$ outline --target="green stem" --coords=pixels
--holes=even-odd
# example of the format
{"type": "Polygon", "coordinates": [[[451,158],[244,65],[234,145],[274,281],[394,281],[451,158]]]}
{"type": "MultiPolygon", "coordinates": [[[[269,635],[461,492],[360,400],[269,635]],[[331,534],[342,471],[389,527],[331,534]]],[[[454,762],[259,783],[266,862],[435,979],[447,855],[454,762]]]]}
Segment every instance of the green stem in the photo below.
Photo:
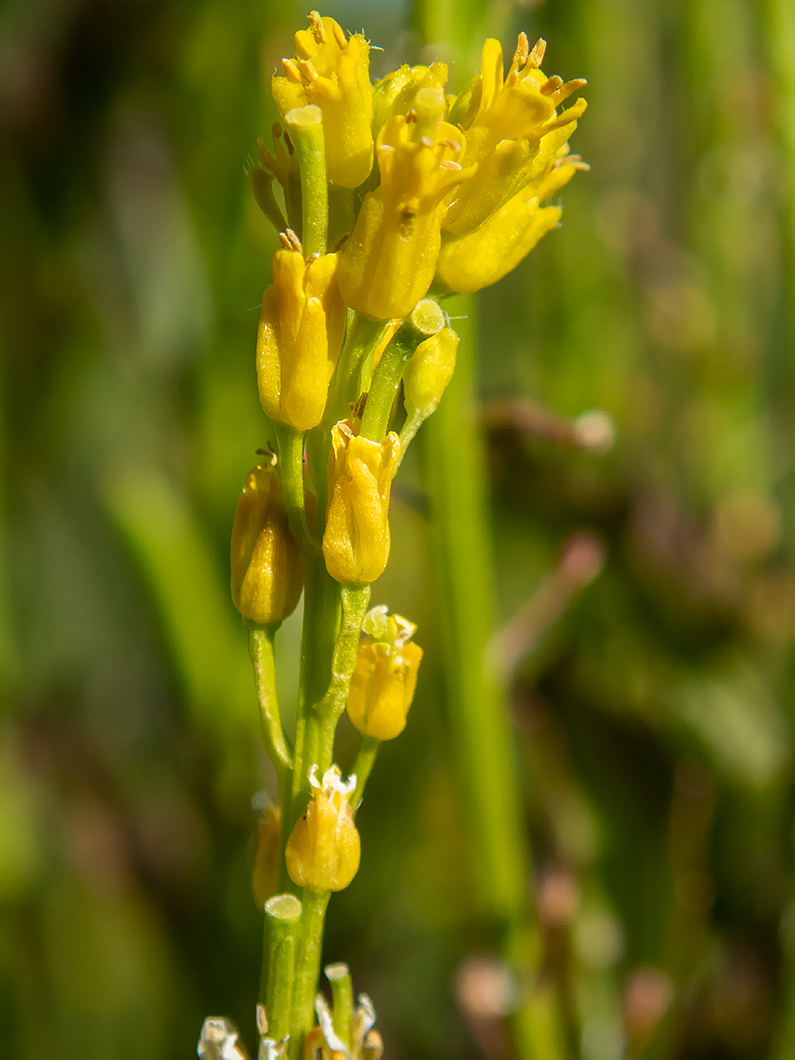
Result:
{"type": "MultiPolygon", "coordinates": [[[[338,720],[345,707],[350,682],[356,662],[361,627],[370,597],[370,586],[341,586],[327,574],[321,558],[311,564],[306,583],[302,651],[301,690],[299,696],[291,788],[283,796],[283,832],[282,843],[284,847],[296,822],[305,809],[311,794],[307,773],[317,764],[319,779],[332,764],[334,737],[338,720]]],[[[292,887],[282,861],[282,886],[288,891],[292,887]]]]}
{"type": "Polygon", "coordinates": [[[274,652],[275,626],[258,626],[250,629],[249,638],[249,651],[255,677],[255,683],[261,718],[264,741],[269,755],[277,772],[281,786],[285,772],[292,768],[292,754],[282,728],[275,683],[274,652]]]}
{"type": "Polygon", "coordinates": [[[324,133],[320,108],[312,104],[289,111],[285,116],[284,120],[298,159],[301,183],[302,201],[302,228],[301,239],[304,257],[307,258],[314,254],[322,255],[326,253],[328,225],[328,187],[326,174],[324,133]]]}
{"type": "Polygon", "coordinates": [[[326,966],[324,970],[331,987],[332,995],[332,1020],[335,1033],[350,1048],[352,1044],[353,1012],[354,1002],[352,981],[348,965],[343,962],[326,966]]]}
{"type": "Polygon", "coordinates": [[[329,428],[339,421],[349,416],[351,407],[357,400],[369,382],[369,375],[373,352],[389,326],[389,322],[371,320],[361,314],[353,313],[350,318],[343,347],[331,383],[325,419],[329,428]]]}
{"type": "MultiPolygon", "coordinates": [[[[292,776],[282,791],[282,852],[296,821],[306,807],[310,794],[308,771],[315,762],[320,767],[327,754],[323,749],[333,743],[333,726],[325,725],[315,706],[323,697],[331,682],[332,662],[341,620],[341,608],[339,586],[328,574],[321,556],[308,557],[304,595],[304,614],[301,653],[301,662],[292,776]]],[[[282,858],[282,887],[287,890],[293,889],[282,858]]]]}
{"type": "Polygon", "coordinates": [[[418,304],[394,336],[384,352],[373,375],[361,424],[360,436],[375,441],[380,441],[386,435],[395,399],[405,367],[420,343],[441,331],[445,323],[445,315],[436,302],[426,298],[418,304]]]}
{"type": "MultiPolygon", "coordinates": [[[[331,679],[327,690],[322,699],[317,705],[318,712],[332,717],[335,724],[344,710],[352,676],[355,668],[362,625],[370,598],[371,589],[369,584],[360,586],[348,585],[340,585],[340,596],[342,607],[342,622],[333,653],[331,679]]],[[[331,757],[323,768],[328,768],[331,762],[331,757]]]]}
{"type": "Polygon", "coordinates": [[[355,811],[362,797],[365,786],[373,767],[382,741],[374,737],[364,735],[362,738],[359,750],[351,772],[357,779],[357,785],[350,802],[355,811]]]}
{"type": "Polygon", "coordinates": [[[296,936],[299,930],[303,904],[293,894],[279,894],[265,902],[264,956],[259,999],[264,1003],[268,1025],[268,1036],[277,1042],[290,1032],[296,949],[296,936]]]}
{"type": "Polygon", "coordinates": [[[278,466],[283,498],[289,521],[291,531],[306,555],[318,554],[319,547],[308,523],[305,504],[305,491],[303,467],[304,433],[288,425],[276,422],[274,426],[278,445],[278,466]]]}
{"type": "Polygon", "coordinates": [[[314,1003],[320,968],[325,914],[331,891],[318,891],[308,887],[303,889],[303,909],[300,924],[294,974],[294,985],[290,1023],[291,1035],[289,1046],[289,1056],[295,1060],[302,1056],[304,1040],[314,1025],[314,1003]]]}

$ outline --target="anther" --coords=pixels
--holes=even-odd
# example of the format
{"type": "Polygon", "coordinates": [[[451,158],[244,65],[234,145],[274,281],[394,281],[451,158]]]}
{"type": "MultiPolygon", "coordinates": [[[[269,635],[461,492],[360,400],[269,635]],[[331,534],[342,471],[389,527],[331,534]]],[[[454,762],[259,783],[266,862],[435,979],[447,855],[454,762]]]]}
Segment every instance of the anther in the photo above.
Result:
{"type": "Polygon", "coordinates": [[[527,61],[528,68],[539,68],[543,61],[546,49],[546,42],[543,38],[539,38],[530,51],[527,61]]]}
{"type": "Polygon", "coordinates": [[[326,43],[326,35],[320,14],[316,11],[313,11],[307,16],[310,24],[310,29],[315,40],[318,44],[322,44],[326,43]]]}

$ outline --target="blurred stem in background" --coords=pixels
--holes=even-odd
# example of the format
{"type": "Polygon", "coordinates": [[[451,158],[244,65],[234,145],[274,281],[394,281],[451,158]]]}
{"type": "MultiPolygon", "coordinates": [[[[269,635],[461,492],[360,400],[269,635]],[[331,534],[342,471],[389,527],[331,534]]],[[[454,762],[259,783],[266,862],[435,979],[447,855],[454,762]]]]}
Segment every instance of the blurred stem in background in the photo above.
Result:
{"type": "MultiPolygon", "coordinates": [[[[789,529],[789,537],[783,541],[791,559],[795,554],[795,538],[793,532],[795,509],[795,471],[792,454],[795,449],[795,430],[792,417],[792,399],[795,377],[792,356],[795,339],[795,7],[787,0],[765,0],[767,58],[774,84],[774,114],[781,167],[779,192],[782,227],[782,289],[779,298],[778,326],[769,340],[770,358],[773,363],[769,376],[769,399],[777,451],[785,456],[779,495],[784,527],[789,529]]],[[[790,878],[790,897],[780,925],[780,943],[782,951],[782,1013],[771,1056],[784,1060],[795,1055],[795,896],[790,878]]],[[[790,862],[792,858],[793,837],[790,831],[790,862]]],[[[790,722],[794,720],[790,703],[790,722]]]]}
{"type": "MultiPolygon", "coordinates": [[[[552,990],[539,982],[540,945],[531,860],[523,819],[523,801],[513,747],[508,692],[503,674],[488,649],[495,627],[493,548],[487,494],[485,442],[478,412],[477,385],[478,330],[475,298],[461,295],[445,303],[460,337],[454,376],[436,413],[427,425],[424,443],[426,480],[431,506],[433,566],[438,575],[438,614],[443,633],[444,671],[451,739],[464,806],[483,923],[495,932],[495,944],[519,985],[519,1005],[510,1023],[515,1047],[520,1057],[554,1060],[565,1055],[561,1022],[552,990]]],[[[413,21],[422,44],[451,43],[453,59],[461,69],[477,68],[476,56],[467,54],[486,28],[498,35],[505,27],[507,9],[481,0],[448,0],[438,3],[415,0],[413,21]]]]}
{"type": "Polygon", "coordinates": [[[561,1032],[551,992],[537,983],[540,950],[531,861],[522,819],[522,801],[513,746],[507,688],[496,661],[487,650],[494,631],[492,544],[486,492],[485,447],[478,414],[476,393],[477,319],[474,298],[461,296],[447,303],[460,337],[455,373],[436,414],[427,425],[425,439],[426,477],[431,503],[433,561],[438,575],[439,620],[443,630],[444,668],[452,746],[463,796],[471,851],[479,888],[480,910],[484,923],[495,931],[498,950],[518,979],[522,1002],[513,1020],[514,1041],[521,1057],[555,1058],[563,1056],[561,1032]]]}

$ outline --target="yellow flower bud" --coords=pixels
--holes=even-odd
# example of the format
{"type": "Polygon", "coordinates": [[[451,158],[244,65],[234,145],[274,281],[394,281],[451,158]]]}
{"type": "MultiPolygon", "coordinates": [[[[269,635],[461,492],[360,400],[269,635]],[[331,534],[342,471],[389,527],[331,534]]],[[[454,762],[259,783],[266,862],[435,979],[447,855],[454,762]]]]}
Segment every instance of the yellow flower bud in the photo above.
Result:
{"type": "Polygon", "coordinates": [[[416,413],[421,413],[423,419],[430,415],[436,408],[454,372],[459,337],[451,327],[445,327],[439,333],[420,343],[406,366],[403,377],[404,402],[409,418],[416,413]]]}
{"type": "MultiPolygon", "coordinates": [[[[277,893],[279,872],[281,829],[281,811],[279,806],[266,802],[262,807],[257,824],[255,861],[252,873],[252,888],[258,910],[262,910],[267,900],[277,893]]],[[[261,799],[261,792],[254,799],[261,799]]]]}
{"type": "Polygon", "coordinates": [[[317,779],[317,766],[313,766],[309,775],[312,796],[306,811],[296,824],[287,842],[285,857],[288,873],[295,884],[323,891],[338,891],[348,886],[358,869],[360,858],[360,837],[353,821],[353,809],[348,801],[356,786],[356,777],[350,777],[346,783],[342,783],[340,770],[334,765],[324,773],[321,784],[317,779]]]}
{"type": "Polygon", "coordinates": [[[411,67],[404,65],[377,82],[372,88],[373,110],[373,130],[375,134],[385,125],[388,120],[397,115],[407,115],[412,108],[416,94],[421,88],[430,87],[443,90],[447,80],[448,69],[446,64],[436,61],[430,67],[422,66],[411,67]]]}
{"type": "Polygon", "coordinates": [[[506,202],[544,172],[568,138],[586,107],[585,100],[579,99],[569,108],[558,113],[556,108],[586,83],[582,79],[565,83],[558,77],[547,78],[539,69],[546,43],[541,40],[530,50],[526,35],[521,33],[508,76],[503,81],[503,58],[500,43],[492,38],[486,41],[482,52],[481,71],[472,87],[467,88],[451,111],[451,120],[457,121],[467,130],[467,164],[477,163],[476,174],[459,188],[449,207],[444,222],[444,228],[457,236],[473,231],[506,202]]]}
{"type": "Polygon", "coordinates": [[[288,518],[283,502],[281,488],[275,466],[271,465],[258,465],[249,472],[238,500],[231,538],[231,586],[233,602],[245,619],[264,625],[280,622],[295,609],[302,590],[304,575],[304,560],[299,546],[289,529],[288,518]]]}
{"type": "Polygon", "coordinates": [[[416,630],[416,626],[396,614],[386,619],[386,631],[374,636],[367,633],[361,638],[347,702],[347,710],[350,720],[361,734],[381,740],[393,739],[403,731],[416,686],[418,668],[423,654],[422,648],[408,641],[416,630]]]}
{"type": "Polygon", "coordinates": [[[462,170],[458,160],[465,149],[462,132],[440,118],[446,107],[445,95],[436,87],[425,87],[416,94],[411,115],[392,117],[377,135],[377,155],[381,178],[379,187],[365,196],[351,237],[340,255],[339,282],[342,297],[349,306],[377,320],[405,317],[426,293],[432,280],[439,251],[446,195],[471,173],[462,170]]]}
{"type": "Polygon", "coordinates": [[[312,12],[309,17],[310,28],[296,33],[294,39],[296,59],[283,61],[284,76],[275,75],[272,82],[273,95],[283,118],[290,110],[310,103],[317,105],[323,113],[327,175],[330,180],[341,186],[353,188],[364,182],[370,174],[373,162],[372,101],[369,73],[369,46],[364,37],[358,34],[348,38],[334,19],[312,12]]]}
{"type": "Polygon", "coordinates": [[[388,513],[392,479],[400,449],[398,436],[391,431],[380,443],[357,436],[357,426],[350,421],[341,421],[332,428],[332,447],[328,469],[329,497],[322,549],[328,573],[340,583],[367,584],[379,577],[385,568],[390,548],[388,513]]]}
{"type": "Polygon", "coordinates": [[[300,431],[308,430],[320,424],[325,408],[329,385],[339,353],[345,328],[345,307],[340,296],[336,279],[338,254],[328,254],[304,259],[300,243],[292,231],[282,236],[283,248],[274,254],[272,266],[274,282],[264,293],[257,339],[256,364],[260,399],[263,409],[272,420],[287,424],[300,431]]]}

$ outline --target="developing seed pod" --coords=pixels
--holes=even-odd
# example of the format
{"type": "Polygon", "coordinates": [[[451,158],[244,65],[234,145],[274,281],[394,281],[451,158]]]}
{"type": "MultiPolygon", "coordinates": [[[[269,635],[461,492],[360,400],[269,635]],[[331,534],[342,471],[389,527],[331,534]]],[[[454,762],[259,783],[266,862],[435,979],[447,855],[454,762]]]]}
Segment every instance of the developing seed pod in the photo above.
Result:
{"type": "Polygon", "coordinates": [[[418,414],[424,420],[435,410],[454,372],[459,337],[451,327],[445,327],[436,335],[420,343],[408,363],[403,375],[404,403],[409,419],[418,414]]]}

